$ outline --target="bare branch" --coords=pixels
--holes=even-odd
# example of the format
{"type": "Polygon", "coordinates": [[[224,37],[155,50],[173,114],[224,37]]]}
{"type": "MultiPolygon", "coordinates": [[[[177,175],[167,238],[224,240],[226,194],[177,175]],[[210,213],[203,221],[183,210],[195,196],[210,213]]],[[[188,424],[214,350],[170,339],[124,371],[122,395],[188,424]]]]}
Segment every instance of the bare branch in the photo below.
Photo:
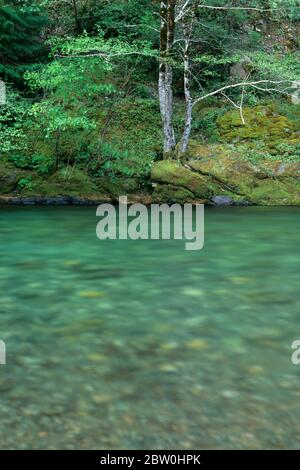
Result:
{"type": "Polygon", "coordinates": [[[130,52],[109,53],[103,52],[99,52],[76,54],[70,54],[66,55],[62,54],[56,54],[55,53],[54,58],[62,58],[60,59],[71,58],[69,59],[76,58],[96,57],[100,57],[106,60],[110,58],[123,56],[132,55],[138,55],[148,57],[155,57],[147,53],[143,53],[142,51],[128,51],[130,52]]]}
{"type": "Polygon", "coordinates": [[[199,4],[199,5],[196,6],[199,8],[211,9],[218,10],[244,10],[264,12],[269,12],[273,10],[269,9],[263,9],[256,7],[242,7],[226,6],[216,6],[199,4]]]}
{"type": "Polygon", "coordinates": [[[243,111],[243,107],[244,97],[245,89],[243,85],[242,90],[242,91],[240,103],[239,107],[240,115],[243,125],[245,125],[245,121],[243,111]]]}
{"type": "MultiPolygon", "coordinates": [[[[269,12],[273,10],[269,9],[268,9],[256,7],[232,6],[231,5],[225,6],[219,6],[200,4],[196,4],[197,8],[209,9],[216,10],[231,10],[250,11],[265,12],[269,12]]],[[[189,9],[191,1],[190,0],[186,0],[184,4],[180,9],[175,19],[175,23],[178,23],[187,13],[189,9]]]]}
{"type": "Polygon", "coordinates": [[[234,102],[230,97],[223,92],[221,94],[237,109],[239,109],[239,105],[234,102]]]}
{"type": "Polygon", "coordinates": [[[288,87],[281,91],[280,89],[274,88],[267,89],[262,87],[258,87],[258,85],[263,84],[274,84],[278,85],[282,83],[292,83],[291,80],[280,80],[276,81],[272,80],[268,80],[264,79],[265,80],[261,80],[250,82],[241,82],[224,86],[219,89],[213,91],[196,99],[193,103],[193,107],[199,102],[207,98],[218,94],[230,89],[240,87],[251,87],[259,89],[263,91],[275,91],[280,93],[289,94],[284,91],[285,90],[293,87],[288,87]]]}
{"type": "Polygon", "coordinates": [[[179,22],[179,21],[185,16],[188,5],[189,7],[190,0],[186,0],[186,1],[179,11],[179,12],[175,19],[175,23],[179,22]]]}
{"type": "Polygon", "coordinates": [[[149,25],[144,24],[128,25],[124,24],[123,26],[127,28],[142,28],[144,27],[154,31],[158,33],[159,33],[159,29],[153,27],[149,25]]]}

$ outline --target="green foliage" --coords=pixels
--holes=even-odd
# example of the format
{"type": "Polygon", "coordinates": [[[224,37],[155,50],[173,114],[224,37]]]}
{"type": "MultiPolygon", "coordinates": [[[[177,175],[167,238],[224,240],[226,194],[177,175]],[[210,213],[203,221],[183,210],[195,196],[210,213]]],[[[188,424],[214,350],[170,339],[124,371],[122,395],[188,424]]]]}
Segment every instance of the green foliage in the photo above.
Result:
{"type": "Polygon", "coordinates": [[[27,99],[22,98],[20,94],[8,88],[7,93],[7,100],[5,105],[0,106],[0,158],[2,158],[6,155],[22,150],[27,146],[24,126],[25,122],[30,123],[30,103],[27,99]]]}
{"type": "Polygon", "coordinates": [[[18,181],[18,185],[17,185],[19,190],[24,190],[24,189],[28,190],[32,190],[32,178],[30,177],[26,178],[22,178],[18,181]]]}
{"type": "Polygon", "coordinates": [[[281,100],[277,99],[272,102],[273,107],[276,112],[280,115],[286,116],[289,120],[289,121],[293,122],[296,128],[300,130],[300,106],[295,104],[293,104],[288,100],[281,100]]]}
{"type": "MultiPolygon", "coordinates": [[[[70,163],[85,166],[93,176],[121,174],[127,176],[138,175],[142,177],[150,172],[151,165],[160,149],[161,136],[159,110],[156,100],[144,98],[123,98],[123,92],[119,79],[114,77],[114,69],[111,63],[100,57],[84,57],[67,58],[56,60],[39,71],[27,73],[26,78],[31,89],[36,92],[43,90],[44,99],[34,104],[32,108],[34,119],[33,128],[38,138],[49,144],[51,157],[56,161],[54,169],[60,164],[70,163]]],[[[104,42],[108,52],[118,55],[120,51],[131,54],[135,49],[127,44],[123,45],[118,41],[110,42],[110,46],[100,34],[97,38],[82,36],[71,42],[58,40],[53,46],[53,52],[59,50],[61,54],[70,53],[76,54],[83,49],[87,52],[92,46],[101,49],[104,42]]],[[[33,168],[33,163],[27,158],[22,167],[33,168]]],[[[32,151],[40,154],[39,144],[32,151]]]]}
{"type": "Polygon", "coordinates": [[[294,145],[288,144],[290,143],[281,142],[277,147],[278,153],[282,156],[284,161],[288,160],[291,161],[300,161],[300,142],[294,145]]]}
{"type": "MultiPolygon", "coordinates": [[[[159,110],[156,100],[150,99],[140,99],[136,98],[125,98],[119,101],[106,117],[110,117],[110,125],[104,134],[106,140],[98,139],[96,143],[91,145],[90,150],[90,170],[93,174],[100,175],[108,174],[109,176],[120,174],[127,176],[138,176],[143,178],[150,174],[151,165],[161,151],[161,135],[159,110]]],[[[103,136],[103,130],[99,129],[99,134],[103,136]]]]}
{"type": "Polygon", "coordinates": [[[300,8],[299,0],[269,0],[271,8],[272,8],[272,18],[279,20],[283,17],[288,17],[291,21],[296,21],[300,19],[300,8]]]}
{"type": "Polygon", "coordinates": [[[98,167],[99,167],[97,171],[93,172],[94,176],[102,176],[107,175],[111,177],[116,175],[121,174],[125,176],[133,176],[137,174],[137,170],[140,175],[144,170],[143,165],[140,164],[138,168],[134,165],[133,158],[136,156],[129,151],[131,150],[120,150],[117,145],[115,146],[109,143],[101,142],[98,147],[99,153],[99,157],[96,162],[98,167]]]}
{"type": "Polygon", "coordinates": [[[193,123],[193,131],[195,136],[199,136],[199,140],[204,139],[210,142],[215,142],[219,141],[219,135],[217,123],[217,119],[225,113],[227,108],[225,107],[217,108],[219,107],[208,107],[201,109],[195,113],[195,117],[193,123]]]}
{"type": "Polygon", "coordinates": [[[17,168],[28,170],[35,170],[38,174],[45,175],[50,174],[53,169],[54,165],[54,161],[51,157],[40,154],[35,154],[31,155],[25,154],[13,154],[9,157],[9,161],[13,163],[17,168]]]}
{"type": "Polygon", "coordinates": [[[105,58],[109,58],[113,59],[119,57],[123,58],[126,55],[142,55],[146,57],[153,57],[155,54],[151,47],[151,43],[145,40],[131,43],[124,39],[114,38],[106,39],[103,30],[99,29],[94,37],[86,33],[80,36],[73,38],[66,38],[52,37],[50,43],[51,47],[51,51],[54,56],[57,54],[70,55],[79,55],[83,56],[85,54],[89,56],[89,58],[94,55],[98,57],[106,68],[110,68],[110,63],[105,58]]]}
{"type": "MultiPolygon", "coordinates": [[[[263,51],[257,51],[249,54],[249,58],[260,79],[283,80],[290,81],[297,80],[300,75],[300,66],[299,53],[279,54],[274,54],[267,53],[263,51]]],[[[281,89],[280,84],[276,88],[281,89]]],[[[286,82],[286,87],[288,84],[286,82]]]]}
{"type": "Polygon", "coordinates": [[[61,35],[73,36],[77,34],[81,34],[85,31],[92,34],[97,32],[100,27],[104,32],[106,38],[117,37],[125,37],[132,40],[141,39],[153,39],[157,43],[157,38],[154,31],[149,28],[150,24],[155,27],[157,20],[152,10],[158,11],[158,3],[156,4],[150,0],[133,0],[127,1],[117,0],[109,1],[89,0],[88,2],[84,0],[77,0],[74,2],[66,2],[63,0],[45,0],[50,17],[54,23],[59,21],[61,35]]]}
{"type": "Polygon", "coordinates": [[[34,119],[33,127],[37,135],[50,146],[52,155],[56,161],[54,169],[58,167],[59,161],[68,161],[76,159],[81,153],[88,135],[96,128],[96,115],[101,97],[105,98],[114,93],[115,89],[113,85],[104,81],[105,75],[109,68],[98,59],[79,58],[72,61],[67,60],[54,61],[39,71],[26,74],[27,82],[32,90],[43,90],[45,98],[34,104],[32,108],[34,119]]]}
{"type": "Polygon", "coordinates": [[[35,3],[31,4],[25,0],[21,1],[5,0],[0,3],[0,75],[6,80],[20,82],[21,76],[28,64],[37,62],[44,56],[44,49],[41,41],[39,40],[42,28],[46,25],[47,18],[41,7],[35,3]]]}
{"type": "MultiPolygon", "coordinates": [[[[157,21],[153,13],[153,2],[150,0],[133,0],[128,2],[116,1],[107,3],[101,2],[100,4],[94,0],[95,8],[90,11],[90,17],[84,19],[88,26],[87,30],[93,30],[93,23],[97,27],[102,29],[105,33],[105,38],[116,37],[120,37],[136,41],[140,39],[144,40],[146,39],[157,44],[157,36],[151,28],[156,26],[157,21]]],[[[157,11],[157,9],[154,4],[154,10],[157,11]]]]}
{"type": "Polygon", "coordinates": [[[268,152],[266,146],[261,143],[257,143],[253,146],[249,148],[245,146],[238,147],[234,150],[240,151],[241,159],[249,161],[254,164],[259,163],[262,161],[272,161],[276,162],[281,161],[287,163],[300,162],[300,143],[292,145],[288,143],[282,142],[276,146],[276,153],[272,152],[273,153],[268,152]]]}

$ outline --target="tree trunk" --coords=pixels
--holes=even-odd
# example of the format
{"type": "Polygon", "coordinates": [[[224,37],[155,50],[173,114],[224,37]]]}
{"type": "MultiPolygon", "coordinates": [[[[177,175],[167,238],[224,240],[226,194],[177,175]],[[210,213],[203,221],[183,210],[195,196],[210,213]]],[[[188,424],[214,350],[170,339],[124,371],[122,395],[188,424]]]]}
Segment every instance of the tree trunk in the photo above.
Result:
{"type": "Polygon", "coordinates": [[[74,16],[76,27],[77,33],[80,34],[81,34],[82,31],[81,24],[78,14],[77,4],[76,0],[72,0],[73,6],[74,16]]]}
{"type": "Polygon", "coordinates": [[[0,79],[0,106],[6,104],[6,86],[5,82],[0,79]]]}
{"type": "Polygon", "coordinates": [[[59,152],[60,134],[60,130],[58,130],[55,135],[55,148],[54,152],[55,156],[54,171],[57,171],[59,166],[59,152]]]}
{"type": "Polygon", "coordinates": [[[159,82],[158,86],[159,92],[160,110],[163,124],[164,144],[164,153],[167,154],[174,150],[176,144],[173,123],[173,74],[172,57],[174,42],[175,16],[175,0],[167,0],[161,1],[160,8],[161,25],[160,30],[160,52],[159,75],[159,82]]]}
{"type": "Polygon", "coordinates": [[[190,90],[191,72],[191,67],[189,58],[189,54],[190,40],[192,29],[192,22],[189,29],[185,24],[184,27],[184,85],[185,107],[185,120],[184,129],[180,145],[180,155],[186,152],[188,147],[192,125],[192,111],[193,103],[191,94],[190,90]]]}

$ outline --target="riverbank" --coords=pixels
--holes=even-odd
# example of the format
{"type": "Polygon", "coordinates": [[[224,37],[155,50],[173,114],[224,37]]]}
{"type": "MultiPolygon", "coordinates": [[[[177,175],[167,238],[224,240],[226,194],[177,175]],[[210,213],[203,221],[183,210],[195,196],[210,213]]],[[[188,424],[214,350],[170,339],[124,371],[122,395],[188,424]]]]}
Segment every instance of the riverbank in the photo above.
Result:
{"type": "Polygon", "coordinates": [[[33,205],[88,205],[109,202],[117,203],[119,196],[126,195],[129,203],[139,202],[144,204],[159,203],[204,203],[208,205],[300,206],[300,130],[298,125],[279,112],[275,105],[268,105],[245,108],[244,113],[247,124],[243,125],[236,111],[227,112],[217,119],[219,141],[214,143],[201,143],[199,139],[191,140],[186,154],[178,156],[176,151],[167,160],[161,155],[149,164],[146,173],[132,169],[128,174],[120,170],[103,172],[92,171],[88,164],[62,166],[45,174],[43,168],[10,158],[2,161],[0,167],[0,204],[33,205]]]}
{"type": "Polygon", "coordinates": [[[256,205],[261,206],[300,206],[300,162],[280,159],[271,159],[248,160],[241,158],[241,153],[229,146],[216,144],[208,145],[195,144],[191,149],[188,156],[178,160],[162,160],[154,163],[148,181],[140,181],[136,178],[92,178],[82,170],[71,168],[66,178],[65,170],[59,171],[48,179],[42,179],[31,171],[21,170],[5,167],[0,172],[0,204],[23,205],[95,205],[108,202],[117,204],[120,196],[127,196],[129,203],[158,204],[169,203],[201,203],[214,206],[256,205]]]}
{"type": "MultiPolygon", "coordinates": [[[[86,198],[70,196],[43,197],[37,196],[28,197],[16,196],[0,196],[0,205],[25,206],[76,206],[90,206],[108,203],[117,204],[118,200],[108,195],[106,197],[102,196],[101,198],[86,198]]],[[[129,204],[139,203],[147,205],[152,204],[152,200],[151,195],[131,195],[126,198],[128,203],[129,204]]],[[[222,205],[226,206],[231,205],[238,205],[224,197],[217,197],[215,205],[222,205]]],[[[203,203],[203,201],[199,200],[198,201],[194,201],[194,203],[203,203]]]]}
{"type": "MultiPolygon", "coordinates": [[[[99,198],[90,197],[90,198],[85,197],[63,196],[46,197],[38,196],[34,196],[30,197],[26,196],[11,196],[0,196],[0,205],[26,205],[49,206],[85,206],[97,205],[107,203],[116,203],[117,200],[108,195],[106,197],[102,196],[99,198]]],[[[147,205],[151,204],[151,197],[146,195],[141,196],[137,195],[132,195],[128,199],[129,204],[138,203],[142,203],[147,205]]]]}

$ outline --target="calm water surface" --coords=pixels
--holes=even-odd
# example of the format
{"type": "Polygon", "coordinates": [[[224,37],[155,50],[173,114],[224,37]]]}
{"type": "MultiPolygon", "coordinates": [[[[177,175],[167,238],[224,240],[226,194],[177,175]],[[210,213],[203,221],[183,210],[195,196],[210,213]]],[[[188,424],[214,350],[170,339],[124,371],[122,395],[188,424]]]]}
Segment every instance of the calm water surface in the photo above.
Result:
{"type": "Polygon", "coordinates": [[[7,365],[0,366],[0,447],[18,449],[103,449],[300,448],[300,368],[291,364],[291,341],[300,338],[300,208],[238,208],[206,210],[205,248],[201,251],[185,251],[182,241],[99,241],[95,235],[95,208],[24,208],[2,207],[0,211],[0,337],[7,343],[7,365]]]}

